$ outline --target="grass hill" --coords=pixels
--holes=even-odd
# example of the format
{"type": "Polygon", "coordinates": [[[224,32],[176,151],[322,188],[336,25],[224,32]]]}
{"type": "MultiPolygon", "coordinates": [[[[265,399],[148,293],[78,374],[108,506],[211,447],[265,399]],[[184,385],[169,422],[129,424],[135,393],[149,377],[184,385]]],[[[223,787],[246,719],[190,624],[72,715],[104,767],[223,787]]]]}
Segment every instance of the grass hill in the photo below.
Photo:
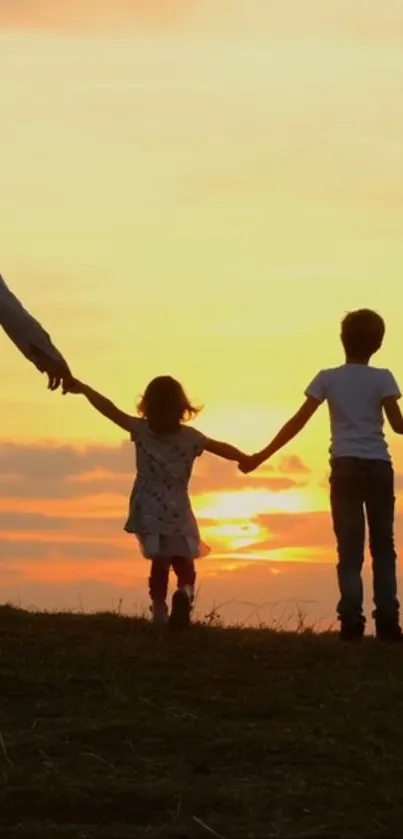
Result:
{"type": "Polygon", "coordinates": [[[117,839],[206,839],[214,837],[249,839],[320,837],[386,837],[403,836],[403,648],[384,646],[369,638],[357,646],[343,646],[335,635],[196,626],[184,636],[160,635],[146,621],[113,615],[38,614],[4,607],[0,609],[0,836],[39,839],[106,837],[117,839]]]}

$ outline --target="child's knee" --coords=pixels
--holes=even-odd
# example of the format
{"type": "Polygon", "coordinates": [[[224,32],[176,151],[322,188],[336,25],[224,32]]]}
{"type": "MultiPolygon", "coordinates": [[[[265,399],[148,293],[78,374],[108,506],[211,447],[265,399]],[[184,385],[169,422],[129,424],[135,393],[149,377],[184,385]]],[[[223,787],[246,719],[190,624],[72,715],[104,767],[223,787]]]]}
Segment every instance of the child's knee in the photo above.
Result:
{"type": "Polygon", "coordinates": [[[179,558],[173,562],[173,567],[177,577],[179,587],[183,587],[187,586],[194,587],[196,579],[195,561],[183,558],[179,558]]]}
{"type": "Polygon", "coordinates": [[[186,585],[194,586],[196,579],[196,572],[195,565],[193,561],[187,561],[186,567],[184,569],[184,575],[186,578],[186,585]]]}
{"type": "Polygon", "coordinates": [[[153,560],[149,580],[149,592],[151,599],[156,601],[161,600],[165,600],[167,592],[169,573],[169,568],[165,563],[158,560],[153,560]]]}

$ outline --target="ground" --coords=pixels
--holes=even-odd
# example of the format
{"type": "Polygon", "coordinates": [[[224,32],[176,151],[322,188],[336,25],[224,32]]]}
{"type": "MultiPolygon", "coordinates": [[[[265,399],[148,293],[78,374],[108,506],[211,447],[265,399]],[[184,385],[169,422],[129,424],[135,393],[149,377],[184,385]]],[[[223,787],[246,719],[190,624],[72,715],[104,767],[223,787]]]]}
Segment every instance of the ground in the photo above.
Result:
{"type": "Polygon", "coordinates": [[[180,637],[156,633],[146,621],[114,615],[34,614],[5,607],[0,609],[0,836],[52,839],[94,837],[120,839],[208,839],[212,837],[255,839],[317,837],[386,837],[403,835],[403,649],[367,639],[362,644],[345,646],[332,634],[321,635],[199,626],[180,637]]]}

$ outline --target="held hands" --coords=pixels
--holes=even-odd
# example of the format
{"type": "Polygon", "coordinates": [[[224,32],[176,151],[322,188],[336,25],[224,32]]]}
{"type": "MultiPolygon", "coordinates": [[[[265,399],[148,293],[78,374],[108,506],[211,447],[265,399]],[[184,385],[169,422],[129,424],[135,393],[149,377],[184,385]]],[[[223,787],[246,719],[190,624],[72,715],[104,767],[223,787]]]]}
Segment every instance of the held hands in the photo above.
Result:
{"type": "Polygon", "coordinates": [[[85,388],[85,384],[77,379],[72,377],[69,381],[63,384],[63,395],[70,394],[82,394],[85,388]]]}
{"type": "Polygon", "coordinates": [[[55,391],[62,385],[64,393],[73,379],[71,372],[68,365],[64,359],[58,359],[53,357],[32,344],[30,348],[34,363],[38,370],[47,374],[48,378],[48,390],[55,391]]]}
{"type": "Polygon", "coordinates": [[[253,471],[260,465],[261,461],[259,453],[257,453],[250,455],[244,455],[238,464],[238,468],[243,474],[247,474],[253,471]]]}

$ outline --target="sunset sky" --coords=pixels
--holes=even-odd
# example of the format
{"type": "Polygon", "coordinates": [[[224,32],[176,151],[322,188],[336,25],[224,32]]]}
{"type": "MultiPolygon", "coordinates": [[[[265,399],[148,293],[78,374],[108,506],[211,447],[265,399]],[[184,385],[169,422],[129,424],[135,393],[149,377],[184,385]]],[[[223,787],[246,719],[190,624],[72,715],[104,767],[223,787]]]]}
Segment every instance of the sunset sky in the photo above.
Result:
{"type": "MultiPolygon", "coordinates": [[[[376,364],[390,366],[403,387],[401,288],[403,268],[403,5],[401,0],[281,0],[23,0],[0,0],[1,232],[1,272],[23,302],[46,327],[77,373],[129,411],[149,379],[164,371],[181,378],[192,397],[206,406],[197,423],[201,430],[250,450],[261,447],[300,403],[304,388],[319,368],[339,362],[338,323],[345,310],[362,305],[377,308],[387,320],[388,334],[376,364]]],[[[120,431],[96,415],[81,399],[49,394],[37,373],[2,336],[0,360],[1,397],[0,484],[0,598],[49,607],[109,608],[122,597],[127,610],[145,601],[147,567],[122,529],[133,472],[133,456],[120,431]]],[[[200,565],[203,611],[221,604],[228,618],[247,620],[258,603],[262,620],[298,601],[317,616],[332,617],[335,595],[333,542],[327,503],[327,415],[323,408],[306,432],[268,467],[249,477],[238,476],[234,466],[206,457],[199,463],[192,485],[194,506],[213,554],[200,565]]],[[[398,490],[403,486],[403,443],[393,440],[398,490]]],[[[398,543],[403,550],[403,521],[397,516],[398,543]]]]}

